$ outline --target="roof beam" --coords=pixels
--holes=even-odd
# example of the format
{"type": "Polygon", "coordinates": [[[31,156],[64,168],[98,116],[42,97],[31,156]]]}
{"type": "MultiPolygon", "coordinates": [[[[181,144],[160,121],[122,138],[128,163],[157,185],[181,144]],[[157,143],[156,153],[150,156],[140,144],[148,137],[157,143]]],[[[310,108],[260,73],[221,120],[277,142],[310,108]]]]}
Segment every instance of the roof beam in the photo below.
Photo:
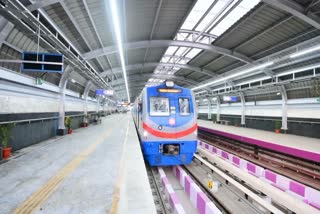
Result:
{"type": "MultiPolygon", "coordinates": [[[[140,74],[136,74],[128,76],[127,75],[128,81],[142,80],[139,82],[144,82],[146,85],[145,80],[149,78],[164,79],[168,79],[175,80],[182,83],[192,85],[197,85],[198,83],[199,82],[189,79],[187,79],[181,76],[168,75],[160,74],[149,73],[145,74],[142,74],[138,73],[140,74]]],[[[119,79],[118,79],[113,82],[114,86],[118,84],[123,84],[123,78],[119,79]]]]}
{"type": "Polygon", "coordinates": [[[311,12],[310,11],[306,13],[305,10],[305,8],[299,4],[291,0],[263,0],[263,2],[272,6],[279,9],[291,14],[296,17],[300,19],[309,24],[317,29],[320,29],[320,24],[319,22],[320,18],[315,14],[311,12]]]}
{"type": "Polygon", "coordinates": [[[45,7],[62,1],[64,0],[38,0],[36,3],[32,4],[27,7],[31,12],[37,10],[37,9],[45,7]]]}
{"type": "MultiPolygon", "coordinates": [[[[159,1],[156,13],[154,17],[152,28],[149,36],[149,40],[152,40],[153,34],[157,23],[161,8],[163,0],[159,0],[159,1]]],[[[149,48],[147,48],[145,52],[143,63],[145,63],[147,56],[148,56],[149,48]]],[[[144,66],[143,66],[140,71],[141,74],[144,68],[144,66]]]]}
{"type": "Polygon", "coordinates": [[[6,42],[6,39],[14,27],[14,25],[3,17],[0,17],[0,46],[1,48],[2,44],[6,42]]]}
{"type": "MultiPolygon", "coordinates": [[[[167,63],[149,62],[151,63],[147,63],[143,64],[144,63],[139,64],[135,64],[127,65],[126,68],[127,71],[131,70],[135,70],[140,69],[143,67],[155,67],[159,66],[170,67],[174,67],[191,70],[199,73],[204,74],[211,77],[218,77],[218,75],[217,75],[212,72],[208,70],[207,70],[192,66],[188,64],[183,64],[167,63]]],[[[112,71],[116,74],[117,73],[121,73],[122,71],[121,67],[116,67],[118,68],[113,68],[112,71]]],[[[107,70],[99,74],[103,77],[104,77],[110,73],[111,71],[111,70],[107,70]]]]}
{"type": "MultiPolygon", "coordinates": [[[[89,8],[87,4],[86,0],[82,0],[83,3],[85,7],[85,9],[89,17],[91,23],[94,29],[95,33],[96,34],[98,39],[101,46],[102,47],[103,47],[103,43],[99,33],[98,32],[97,28],[92,16],[89,8]]],[[[108,63],[111,69],[112,69],[112,65],[108,57],[109,56],[106,56],[107,60],[108,63]]]]}
{"type": "MultiPolygon", "coordinates": [[[[235,59],[242,61],[246,63],[252,63],[253,61],[252,59],[240,53],[227,49],[213,45],[209,44],[205,44],[197,42],[184,41],[170,40],[144,40],[146,41],[141,41],[131,42],[123,44],[123,48],[126,49],[135,49],[150,48],[154,48],[174,46],[180,46],[184,47],[197,48],[210,52],[217,53],[228,56],[235,59]]],[[[83,54],[84,58],[87,60],[93,59],[102,56],[110,54],[117,53],[118,51],[117,47],[115,46],[110,46],[94,50],[83,54]]]]}
{"type": "MultiPolygon", "coordinates": [[[[84,34],[82,30],[75,19],[71,12],[64,1],[61,1],[60,3],[63,8],[71,21],[76,29],[79,33],[81,36],[83,40],[90,50],[92,50],[92,47],[87,39],[84,34]]],[[[102,69],[104,69],[103,66],[103,65],[100,60],[101,59],[97,59],[98,62],[102,69]]]]}
{"type": "MultiPolygon", "coordinates": [[[[185,29],[181,29],[177,32],[180,33],[186,33],[196,35],[198,35],[202,32],[198,31],[185,29]]],[[[208,33],[202,33],[202,36],[208,37],[214,39],[218,38],[217,37],[216,35],[208,33]]]]}

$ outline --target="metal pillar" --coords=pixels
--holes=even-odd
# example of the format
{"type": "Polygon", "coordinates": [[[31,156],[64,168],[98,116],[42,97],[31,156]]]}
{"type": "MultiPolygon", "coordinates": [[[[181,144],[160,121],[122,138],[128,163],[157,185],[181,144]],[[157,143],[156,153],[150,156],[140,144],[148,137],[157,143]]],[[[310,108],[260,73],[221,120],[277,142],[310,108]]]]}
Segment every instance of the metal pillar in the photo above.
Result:
{"type": "Polygon", "coordinates": [[[281,129],[285,131],[288,130],[287,123],[287,110],[288,112],[287,103],[287,95],[286,90],[284,86],[281,86],[280,89],[281,94],[282,98],[282,125],[281,129]]]}
{"type": "Polygon", "coordinates": [[[59,84],[60,91],[59,108],[59,130],[64,130],[65,128],[65,124],[64,120],[65,116],[65,91],[67,83],[71,73],[73,70],[69,64],[65,69],[63,74],[61,77],[59,84]]]}
{"type": "Polygon", "coordinates": [[[208,97],[208,120],[211,120],[212,119],[211,114],[212,116],[212,104],[210,99],[208,97]]]}
{"type": "Polygon", "coordinates": [[[239,94],[241,102],[241,126],[245,126],[245,100],[243,92],[240,92],[239,94]]]}
{"type": "Polygon", "coordinates": [[[102,97],[101,96],[97,96],[97,100],[96,109],[96,113],[100,112],[99,111],[100,103],[102,97]]]}
{"type": "Polygon", "coordinates": [[[220,114],[221,110],[220,105],[221,105],[220,98],[221,97],[217,96],[217,101],[216,99],[217,105],[217,116],[216,120],[219,124],[220,122],[220,114]]]}
{"type": "Polygon", "coordinates": [[[87,104],[88,95],[90,91],[91,87],[92,89],[93,84],[91,80],[90,80],[88,81],[87,81],[84,91],[84,112],[85,116],[87,116],[88,108],[88,102],[87,104]]]}

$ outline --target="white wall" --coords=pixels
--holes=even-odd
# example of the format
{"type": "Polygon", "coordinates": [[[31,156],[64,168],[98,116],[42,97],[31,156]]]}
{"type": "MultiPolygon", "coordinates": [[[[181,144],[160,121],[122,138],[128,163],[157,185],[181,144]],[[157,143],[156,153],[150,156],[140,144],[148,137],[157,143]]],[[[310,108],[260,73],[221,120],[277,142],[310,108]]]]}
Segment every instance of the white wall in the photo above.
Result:
{"type": "MultiPolygon", "coordinates": [[[[4,80],[0,80],[0,114],[19,113],[31,113],[54,112],[59,112],[59,107],[60,97],[59,93],[38,88],[6,81],[4,80]]],[[[77,93],[67,90],[65,100],[65,111],[79,111],[83,112],[85,107],[85,100],[78,97],[77,93]]],[[[96,111],[96,101],[90,99],[87,101],[88,105],[88,111],[96,111]]]]}
{"type": "MultiPolygon", "coordinates": [[[[305,118],[320,119],[320,103],[316,103],[316,99],[307,98],[309,99],[300,99],[288,100],[288,117],[301,118],[305,118]]],[[[282,111],[281,101],[263,101],[255,103],[251,102],[246,103],[245,112],[246,116],[252,116],[275,117],[281,117],[282,111]]],[[[223,104],[220,106],[221,114],[234,115],[241,115],[241,107],[238,102],[237,104],[223,104]]],[[[203,105],[198,107],[198,113],[208,113],[208,105],[203,105]]],[[[212,113],[217,113],[215,104],[212,108],[212,113]]]]}

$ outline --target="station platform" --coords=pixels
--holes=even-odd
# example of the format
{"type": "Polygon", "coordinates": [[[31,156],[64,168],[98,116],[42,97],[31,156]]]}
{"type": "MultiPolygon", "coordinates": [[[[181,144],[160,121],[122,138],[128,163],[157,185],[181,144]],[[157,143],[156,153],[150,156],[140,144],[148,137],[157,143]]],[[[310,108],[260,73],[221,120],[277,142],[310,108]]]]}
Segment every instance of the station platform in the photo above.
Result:
{"type": "Polygon", "coordinates": [[[156,213],[154,202],[137,136],[131,114],[111,115],[102,119],[101,124],[75,130],[73,134],[54,138],[21,150],[8,160],[0,165],[0,214],[13,213],[156,213]]]}
{"type": "Polygon", "coordinates": [[[320,140],[315,138],[306,137],[288,134],[279,134],[266,131],[247,128],[230,126],[226,125],[216,124],[211,121],[198,120],[198,129],[229,138],[240,141],[246,143],[255,145],[297,157],[317,162],[320,162],[320,140]]]}

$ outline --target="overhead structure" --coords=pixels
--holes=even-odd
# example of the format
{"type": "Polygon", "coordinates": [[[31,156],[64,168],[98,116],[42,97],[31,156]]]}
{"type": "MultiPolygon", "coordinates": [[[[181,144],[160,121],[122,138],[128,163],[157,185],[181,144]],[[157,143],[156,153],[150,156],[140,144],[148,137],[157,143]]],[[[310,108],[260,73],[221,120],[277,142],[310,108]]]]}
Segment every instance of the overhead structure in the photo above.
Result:
{"type": "MultiPolygon", "coordinates": [[[[1,52],[3,56],[13,55],[12,60],[20,60],[21,52],[26,51],[56,52],[65,55],[65,67],[69,65],[75,69],[71,76],[74,81],[66,85],[83,95],[85,87],[87,96],[94,96],[93,91],[97,88],[113,88],[115,92],[115,99],[133,101],[145,86],[158,84],[166,80],[174,80],[182,86],[192,88],[198,97],[202,95],[201,91],[211,94],[231,92],[240,93],[246,86],[263,85],[267,82],[280,86],[286,81],[318,78],[318,65],[320,61],[320,30],[319,5],[317,1],[275,0],[208,0],[204,1],[184,0],[165,1],[161,0],[125,0],[121,1],[111,0],[104,1],[96,0],[65,1],[61,0],[27,1],[3,1],[0,31],[1,52]],[[90,89],[86,86],[88,81],[92,81],[90,89]],[[308,73],[310,69],[312,74],[303,76],[308,73]],[[293,76],[288,79],[286,75],[293,76]]],[[[61,78],[61,74],[45,74],[45,81],[58,85],[61,78]]],[[[1,61],[0,65],[19,72],[20,67],[6,61],[1,61]]]]}

